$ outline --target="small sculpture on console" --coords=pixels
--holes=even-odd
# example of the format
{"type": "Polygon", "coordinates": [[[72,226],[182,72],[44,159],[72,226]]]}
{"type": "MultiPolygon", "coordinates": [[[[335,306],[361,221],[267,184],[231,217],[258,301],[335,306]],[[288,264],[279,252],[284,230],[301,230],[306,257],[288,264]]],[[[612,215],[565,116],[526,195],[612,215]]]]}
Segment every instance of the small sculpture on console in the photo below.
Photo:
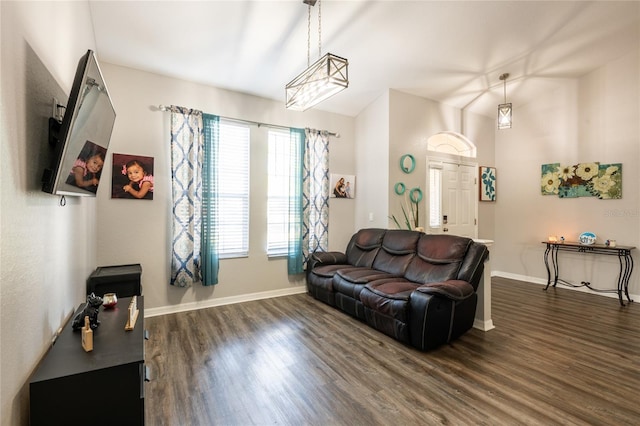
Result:
{"type": "Polygon", "coordinates": [[[98,317],[99,309],[103,302],[103,299],[93,293],[87,296],[87,300],[80,311],[75,316],[73,319],[72,326],[73,330],[77,330],[81,329],[84,325],[84,320],[85,316],[89,316],[89,323],[92,330],[97,328],[99,325],[98,317]]]}

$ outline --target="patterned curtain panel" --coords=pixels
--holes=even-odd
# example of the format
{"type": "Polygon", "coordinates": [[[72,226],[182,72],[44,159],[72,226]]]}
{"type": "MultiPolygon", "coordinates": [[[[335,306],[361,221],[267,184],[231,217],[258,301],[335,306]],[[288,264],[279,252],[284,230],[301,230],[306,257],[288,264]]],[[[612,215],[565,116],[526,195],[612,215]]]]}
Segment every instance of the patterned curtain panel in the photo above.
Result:
{"type": "Polygon", "coordinates": [[[202,222],[201,216],[202,200],[202,173],[204,152],[203,123],[203,112],[186,108],[171,106],[171,169],[172,191],[173,232],[171,262],[171,275],[170,284],[175,286],[186,287],[201,281],[201,259],[200,261],[202,222]]]}
{"type": "Polygon", "coordinates": [[[303,253],[305,264],[310,254],[318,250],[324,251],[328,250],[328,217],[329,209],[328,205],[329,199],[329,142],[327,133],[309,129],[305,129],[306,138],[304,152],[303,189],[303,253]]]}
{"type": "Polygon", "coordinates": [[[202,233],[201,237],[202,243],[202,281],[205,286],[217,284],[218,280],[219,261],[218,250],[219,233],[218,220],[218,193],[217,164],[220,133],[220,117],[203,113],[204,141],[203,181],[202,218],[202,233]]]}
{"type": "Polygon", "coordinates": [[[291,152],[291,156],[289,176],[289,210],[288,257],[288,275],[300,274],[304,272],[304,257],[302,245],[303,213],[303,158],[305,146],[305,129],[290,129],[291,152]]]}

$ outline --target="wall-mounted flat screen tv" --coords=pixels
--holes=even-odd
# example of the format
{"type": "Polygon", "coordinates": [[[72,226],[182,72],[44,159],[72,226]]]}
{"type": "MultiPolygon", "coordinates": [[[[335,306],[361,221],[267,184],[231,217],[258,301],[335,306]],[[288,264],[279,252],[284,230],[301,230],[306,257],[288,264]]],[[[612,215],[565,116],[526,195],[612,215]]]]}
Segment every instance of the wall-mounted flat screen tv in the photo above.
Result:
{"type": "Polygon", "coordinates": [[[49,142],[53,147],[50,168],[45,169],[42,178],[42,191],[53,194],[70,196],[95,196],[99,185],[116,115],[112,102],[93,50],[89,50],[80,59],[62,122],[50,118],[49,142]]]}

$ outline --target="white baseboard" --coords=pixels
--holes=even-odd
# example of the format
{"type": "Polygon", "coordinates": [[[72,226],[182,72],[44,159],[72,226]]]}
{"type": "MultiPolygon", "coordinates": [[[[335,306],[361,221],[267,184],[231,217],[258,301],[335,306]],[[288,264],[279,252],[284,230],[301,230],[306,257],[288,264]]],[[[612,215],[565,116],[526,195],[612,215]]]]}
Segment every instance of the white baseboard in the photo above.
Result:
{"type": "MultiPolygon", "coordinates": [[[[228,297],[210,299],[203,301],[184,303],[177,305],[154,308],[145,308],[145,317],[149,317],[201,309],[212,307],[258,300],[304,293],[307,291],[305,286],[298,286],[290,288],[228,297]]],[[[504,278],[533,283],[541,285],[546,285],[547,281],[546,279],[500,271],[491,271],[491,277],[495,276],[504,278]]],[[[575,288],[562,286],[562,288],[618,299],[617,293],[598,293],[582,287],[575,288]]],[[[476,319],[472,327],[485,331],[495,328],[492,320],[483,321],[476,319]]],[[[630,295],[633,300],[640,300],[640,295],[630,295]]]]}
{"type": "Polygon", "coordinates": [[[160,307],[156,308],[145,308],[144,313],[145,318],[163,315],[202,309],[212,307],[258,300],[291,295],[304,293],[307,291],[305,286],[297,286],[291,288],[247,294],[242,295],[211,299],[202,301],[186,303],[182,303],[178,305],[160,307]]]}
{"type": "MultiPolygon", "coordinates": [[[[516,274],[500,271],[491,271],[491,277],[495,276],[510,279],[521,281],[529,282],[546,286],[547,282],[547,279],[516,274]]],[[[595,292],[585,287],[575,287],[565,286],[558,284],[559,287],[575,291],[597,295],[612,298],[618,299],[618,295],[615,293],[607,293],[595,292]]],[[[630,294],[631,300],[640,300],[640,295],[630,294]]],[[[624,295],[623,299],[626,303],[626,298],[624,295]]]]}
{"type": "Polygon", "coordinates": [[[543,285],[547,285],[547,280],[542,278],[535,277],[523,275],[500,271],[492,271],[491,274],[492,278],[494,276],[510,279],[538,284],[543,285]]]}

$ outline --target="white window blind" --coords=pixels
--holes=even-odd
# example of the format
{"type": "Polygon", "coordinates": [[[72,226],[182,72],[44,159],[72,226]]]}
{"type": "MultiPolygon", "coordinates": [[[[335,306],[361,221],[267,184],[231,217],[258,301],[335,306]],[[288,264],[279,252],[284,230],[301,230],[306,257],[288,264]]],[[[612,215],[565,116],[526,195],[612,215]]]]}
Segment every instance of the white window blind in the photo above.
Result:
{"type": "Polygon", "coordinates": [[[442,201],[441,193],[442,183],[442,169],[431,167],[429,169],[429,226],[433,228],[437,228],[441,227],[442,207],[441,205],[442,201]]]}
{"type": "Polygon", "coordinates": [[[217,151],[218,207],[218,220],[219,234],[218,249],[220,258],[243,257],[248,256],[249,226],[249,168],[250,130],[248,126],[238,123],[220,119],[220,143],[217,151]]]}
{"type": "Polygon", "coordinates": [[[267,240],[267,256],[282,256],[288,254],[289,208],[290,196],[289,191],[290,173],[293,149],[289,131],[271,129],[268,134],[268,193],[267,216],[268,231],[267,240]]]}

